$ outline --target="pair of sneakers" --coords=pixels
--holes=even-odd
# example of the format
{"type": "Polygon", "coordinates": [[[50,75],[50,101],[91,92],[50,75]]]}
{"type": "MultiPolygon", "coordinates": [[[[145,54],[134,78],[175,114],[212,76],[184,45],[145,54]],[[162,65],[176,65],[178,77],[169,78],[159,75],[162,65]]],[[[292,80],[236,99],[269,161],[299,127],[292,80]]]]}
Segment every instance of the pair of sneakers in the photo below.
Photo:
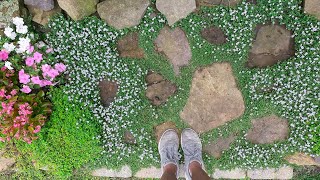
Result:
{"type": "MultiPolygon", "coordinates": [[[[181,144],[185,159],[185,176],[187,180],[191,180],[191,174],[189,168],[190,163],[195,161],[201,164],[201,165],[203,169],[202,150],[202,145],[199,137],[197,133],[193,130],[189,128],[182,130],[181,137],[181,144]]],[[[179,165],[178,167],[179,159],[179,155],[178,151],[179,145],[179,139],[178,135],[176,131],[172,129],[167,129],[162,135],[159,142],[158,147],[159,152],[161,159],[161,165],[162,171],[165,166],[169,164],[173,164],[176,165],[177,169],[176,175],[178,179],[179,165]]]]}

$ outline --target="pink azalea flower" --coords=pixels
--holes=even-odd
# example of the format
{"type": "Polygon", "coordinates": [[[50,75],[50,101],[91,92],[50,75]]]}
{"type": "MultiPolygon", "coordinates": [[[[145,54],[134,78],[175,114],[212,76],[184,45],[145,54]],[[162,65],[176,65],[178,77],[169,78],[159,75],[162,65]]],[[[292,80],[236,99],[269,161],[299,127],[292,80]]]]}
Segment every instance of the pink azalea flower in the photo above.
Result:
{"type": "Polygon", "coordinates": [[[26,85],[25,84],[21,90],[23,92],[27,94],[31,92],[31,90],[29,86],[26,85]]]}
{"type": "Polygon", "coordinates": [[[15,89],[11,91],[10,94],[14,96],[15,95],[17,94],[17,90],[15,89]]]}
{"type": "Polygon", "coordinates": [[[5,93],[6,91],[3,89],[1,89],[0,92],[0,97],[2,98],[6,96],[5,93]]]}
{"type": "Polygon", "coordinates": [[[47,74],[49,77],[54,78],[59,75],[59,72],[57,70],[53,69],[52,69],[48,71],[47,74]]]}
{"type": "Polygon", "coordinates": [[[47,80],[42,80],[40,83],[40,87],[49,86],[53,85],[53,83],[51,81],[47,80]]]}
{"type": "Polygon", "coordinates": [[[28,51],[30,53],[32,53],[34,50],[34,46],[30,45],[28,51]]]}
{"type": "Polygon", "coordinates": [[[40,80],[39,76],[33,76],[35,77],[31,77],[31,81],[32,83],[40,85],[41,84],[41,80],[40,80]]]}
{"type": "Polygon", "coordinates": [[[42,71],[46,73],[47,72],[51,69],[51,66],[47,64],[43,64],[45,65],[42,65],[41,70],[42,68],[42,71]]]}
{"type": "Polygon", "coordinates": [[[55,64],[55,69],[59,71],[57,72],[61,72],[60,73],[65,71],[66,70],[66,66],[62,63],[57,63],[59,64],[55,64]]]}
{"type": "Polygon", "coordinates": [[[1,50],[0,53],[0,60],[4,61],[8,59],[9,55],[9,53],[4,50],[1,50]]]}
{"type": "Polygon", "coordinates": [[[39,126],[36,126],[34,131],[33,132],[33,133],[37,133],[40,132],[41,128],[41,126],[37,125],[39,126]]]}
{"type": "Polygon", "coordinates": [[[43,58],[41,53],[37,52],[35,52],[34,55],[34,59],[36,63],[40,63],[43,58]]]}
{"type": "Polygon", "coordinates": [[[30,75],[26,74],[22,68],[19,72],[19,82],[23,84],[26,84],[30,82],[30,75]]]}
{"type": "Polygon", "coordinates": [[[28,57],[25,61],[27,66],[33,66],[35,59],[32,57],[28,57]]]}

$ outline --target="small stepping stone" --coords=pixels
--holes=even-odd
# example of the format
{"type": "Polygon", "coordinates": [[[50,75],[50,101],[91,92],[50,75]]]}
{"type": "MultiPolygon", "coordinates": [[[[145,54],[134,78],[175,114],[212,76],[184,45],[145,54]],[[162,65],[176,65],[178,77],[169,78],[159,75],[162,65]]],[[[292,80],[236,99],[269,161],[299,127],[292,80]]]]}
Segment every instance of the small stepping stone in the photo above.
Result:
{"type": "Polygon", "coordinates": [[[154,129],[155,135],[155,136],[157,140],[158,143],[162,135],[165,131],[169,129],[174,129],[178,134],[179,132],[179,130],[177,128],[175,123],[170,121],[157,125],[154,129]]]}
{"type": "Polygon", "coordinates": [[[262,117],[264,118],[255,119],[251,121],[252,125],[251,129],[248,132],[246,136],[247,140],[255,144],[270,144],[275,142],[278,141],[286,140],[288,138],[289,132],[289,128],[288,121],[285,119],[280,118],[275,115],[270,115],[272,116],[262,117]]]}
{"type": "Polygon", "coordinates": [[[99,82],[99,86],[101,102],[104,107],[108,107],[109,106],[111,102],[113,102],[117,94],[118,89],[118,85],[117,82],[109,81],[105,80],[101,80],[103,81],[99,82]]]}
{"type": "Polygon", "coordinates": [[[204,28],[201,32],[201,36],[210,43],[212,44],[219,45],[223,44],[227,42],[227,37],[221,29],[221,28],[213,26],[213,27],[204,28]]]}
{"type": "Polygon", "coordinates": [[[237,4],[241,2],[241,0],[199,0],[199,4],[202,6],[215,6],[220,5],[233,7],[237,5],[237,4]]]}
{"type": "Polygon", "coordinates": [[[130,33],[119,40],[117,44],[117,48],[121,57],[130,58],[144,58],[144,51],[143,49],[139,47],[139,34],[136,32],[132,32],[134,33],[130,33]]]}
{"type": "Polygon", "coordinates": [[[285,160],[292,164],[295,164],[301,166],[314,166],[312,165],[320,166],[320,163],[317,163],[315,158],[312,157],[304,153],[297,152],[297,153],[285,157],[285,160]]]}
{"type": "Polygon", "coordinates": [[[149,71],[146,77],[146,81],[148,85],[149,85],[153,84],[158,83],[164,80],[163,76],[157,73],[150,71],[149,71]]]}
{"type": "Polygon", "coordinates": [[[177,86],[169,81],[164,79],[162,76],[162,78],[160,76],[162,75],[157,74],[149,73],[146,78],[148,84],[146,92],[146,95],[149,100],[153,105],[158,106],[165,103],[171,95],[172,96],[177,90],[177,86]],[[153,78],[159,78],[157,79],[160,80],[161,79],[161,81],[154,81],[154,80],[158,80],[153,78]]]}
{"type": "Polygon", "coordinates": [[[188,42],[188,40],[184,32],[181,28],[170,29],[170,27],[166,26],[160,31],[160,32],[158,36],[154,42],[155,46],[157,52],[162,53],[165,55],[173,66],[175,74],[179,75],[180,71],[179,68],[188,65],[190,60],[191,60],[192,55],[190,46],[188,42]]]}
{"type": "Polygon", "coordinates": [[[225,170],[215,169],[214,174],[211,176],[215,179],[244,179],[246,176],[246,171],[241,169],[235,168],[237,169],[229,170],[225,170]]]}
{"type": "Polygon", "coordinates": [[[305,13],[315,16],[319,21],[320,19],[320,1],[318,0],[304,0],[304,9],[305,13]]]}
{"type": "Polygon", "coordinates": [[[101,177],[109,177],[124,178],[128,178],[132,177],[132,172],[130,167],[126,165],[127,166],[123,166],[120,170],[115,170],[104,168],[97,169],[92,172],[92,176],[101,177]]]}
{"type": "Polygon", "coordinates": [[[263,169],[248,170],[247,172],[247,176],[252,179],[292,179],[293,175],[293,169],[290,167],[289,167],[285,166],[287,167],[282,167],[278,169],[273,168],[263,169]]]}
{"type": "Polygon", "coordinates": [[[232,68],[230,64],[226,62],[222,63],[213,63],[212,65],[199,69],[194,73],[189,97],[187,103],[184,108],[180,115],[183,121],[187,123],[195,130],[199,133],[207,132],[239,117],[244,113],[245,107],[243,98],[241,92],[238,90],[236,82],[232,72],[232,68]]]}
{"type": "Polygon", "coordinates": [[[196,9],[196,1],[194,0],[169,0],[171,1],[165,0],[156,0],[156,7],[166,18],[168,22],[169,26],[173,25],[173,24],[182,19],[186,17],[196,9]]]}
{"type": "Polygon", "coordinates": [[[281,25],[274,25],[268,24],[270,25],[258,25],[256,29],[256,37],[253,43],[252,47],[249,52],[249,56],[247,66],[251,68],[257,67],[262,68],[266,67],[271,66],[281,61],[287,60],[288,58],[293,57],[295,53],[294,46],[294,40],[292,37],[292,32],[286,29],[284,25],[280,26],[281,25]]]}
{"type": "Polygon", "coordinates": [[[221,157],[223,151],[228,150],[230,146],[232,142],[233,143],[236,138],[236,136],[232,135],[228,136],[230,137],[220,137],[215,141],[207,143],[209,144],[204,145],[203,151],[213,156],[218,159],[219,158],[221,157]]]}
{"type": "Polygon", "coordinates": [[[108,0],[106,1],[101,2],[97,5],[97,9],[99,16],[100,14],[101,19],[105,20],[107,24],[116,28],[116,29],[120,29],[129,28],[134,26],[139,25],[140,22],[147,8],[150,4],[150,0],[108,0]]]}

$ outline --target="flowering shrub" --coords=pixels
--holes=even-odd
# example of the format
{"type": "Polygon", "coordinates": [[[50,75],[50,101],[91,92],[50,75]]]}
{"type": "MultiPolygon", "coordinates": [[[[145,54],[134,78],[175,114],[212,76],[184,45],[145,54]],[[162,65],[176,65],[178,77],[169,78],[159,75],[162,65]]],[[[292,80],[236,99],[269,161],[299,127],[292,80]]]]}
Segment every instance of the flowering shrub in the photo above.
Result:
{"type": "Polygon", "coordinates": [[[53,57],[51,48],[47,48],[43,43],[32,43],[36,40],[34,34],[28,32],[28,27],[24,23],[22,18],[17,17],[13,19],[14,27],[6,27],[4,33],[6,37],[0,37],[0,66],[1,70],[0,93],[1,104],[0,119],[2,133],[7,137],[1,139],[1,141],[8,141],[13,138],[18,139],[22,139],[30,144],[32,140],[36,139],[35,134],[39,132],[51,110],[50,109],[51,103],[43,97],[45,94],[42,90],[43,87],[56,85],[61,79],[61,74],[66,70],[66,66],[62,63],[55,63],[56,60],[53,57]]]}

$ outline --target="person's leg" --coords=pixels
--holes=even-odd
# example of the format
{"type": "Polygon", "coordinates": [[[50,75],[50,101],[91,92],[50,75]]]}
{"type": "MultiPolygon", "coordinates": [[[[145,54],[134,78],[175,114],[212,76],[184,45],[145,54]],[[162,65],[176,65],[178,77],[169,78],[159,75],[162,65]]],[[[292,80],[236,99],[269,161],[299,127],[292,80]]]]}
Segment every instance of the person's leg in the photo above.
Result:
{"type": "Polygon", "coordinates": [[[207,173],[203,170],[201,164],[195,161],[194,161],[190,163],[189,168],[191,174],[192,180],[210,180],[210,178],[207,173]]]}
{"type": "Polygon", "coordinates": [[[158,147],[159,152],[161,160],[161,166],[163,174],[161,178],[161,180],[175,180],[177,179],[178,169],[179,156],[178,152],[179,144],[179,139],[178,135],[176,131],[172,129],[167,129],[162,135],[159,142],[158,147]]]}
{"type": "Polygon", "coordinates": [[[177,180],[176,173],[177,173],[177,169],[176,165],[172,164],[170,164],[166,165],[163,169],[163,173],[161,179],[162,180],[177,180]]]}
{"type": "Polygon", "coordinates": [[[203,170],[204,166],[202,158],[202,146],[201,141],[197,133],[193,130],[189,128],[182,130],[181,137],[181,145],[184,152],[185,162],[185,175],[187,180],[210,180],[210,179],[206,172],[203,170]]]}

